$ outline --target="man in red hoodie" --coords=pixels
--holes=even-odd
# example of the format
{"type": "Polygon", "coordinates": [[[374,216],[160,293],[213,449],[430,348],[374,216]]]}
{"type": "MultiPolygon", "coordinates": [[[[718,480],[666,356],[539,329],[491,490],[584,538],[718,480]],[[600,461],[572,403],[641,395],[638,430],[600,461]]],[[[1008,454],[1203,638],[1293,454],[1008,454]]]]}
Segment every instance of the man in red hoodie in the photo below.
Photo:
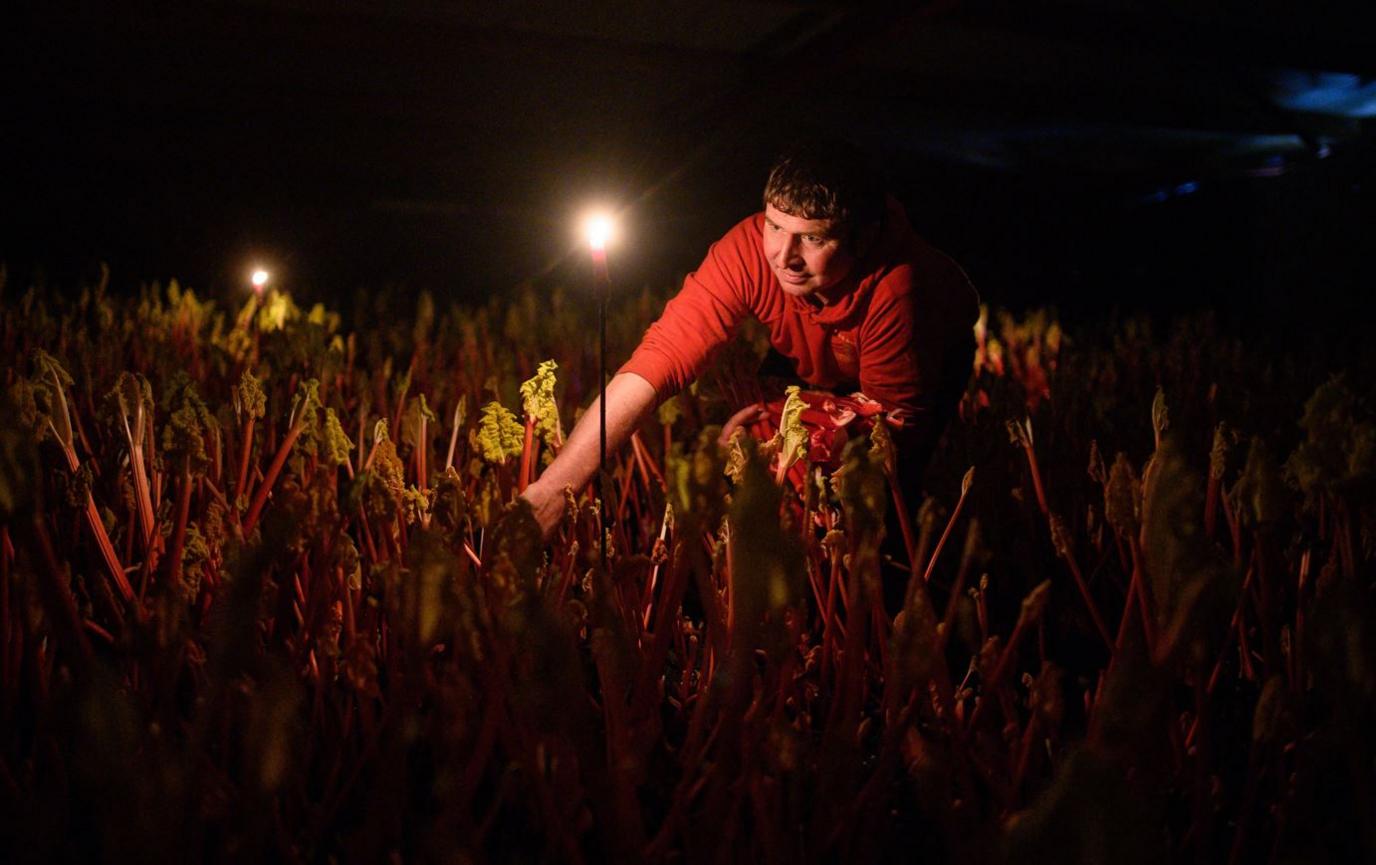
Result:
{"type": "MultiPolygon", "coordinates": [[[[607,448],[620,448],[648,413],[703,372],[712,350],[729,340],[744,317],[753,316],[767,327],[774,351],[791,362],[793,375],[813,387],[847,393],[858,390],[883,406],[898,448],[900,481],[913,501],[934,445],[957,403],[970,373],[978,298],[959,265],[915,235],[901,206],[888,195],[863,154],[842,142],[820,141],[797,145],[776,161],[764,190],[764,210],[740,222],[717,241],[606,388],[607,448]]],[[[581,488],[597,472],[599,457],[598,407],[595,402],[572,432],[559,456],[524,493],[547,536],[562,518],[565,487],[581,488]]]]}

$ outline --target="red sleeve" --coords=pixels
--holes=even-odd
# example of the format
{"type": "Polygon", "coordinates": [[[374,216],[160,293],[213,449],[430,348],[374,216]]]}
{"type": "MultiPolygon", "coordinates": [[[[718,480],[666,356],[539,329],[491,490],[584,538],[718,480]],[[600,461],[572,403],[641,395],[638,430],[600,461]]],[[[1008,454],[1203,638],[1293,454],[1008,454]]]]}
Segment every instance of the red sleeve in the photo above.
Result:
{"type": "Polygon", "coordinates": [[[754,246],[749,242],[750,220],[734,228],[712,246],[699,269],[687,277],[680,292],[667,303],[661,317],[649,327],[637,348],[618,372],[637,374],[650,383],[661,401],[678,392],[703,371],[713,350],[728,341],[749,310],[747,299],[751,281],[751,256],[754,246]]]}

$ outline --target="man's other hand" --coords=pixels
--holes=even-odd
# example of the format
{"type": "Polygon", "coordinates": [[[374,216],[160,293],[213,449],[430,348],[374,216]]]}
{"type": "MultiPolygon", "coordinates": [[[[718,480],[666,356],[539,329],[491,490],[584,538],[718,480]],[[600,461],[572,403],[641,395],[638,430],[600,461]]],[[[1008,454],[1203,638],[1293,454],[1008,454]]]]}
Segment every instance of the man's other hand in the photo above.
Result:
{"type": "Polygon", "coordinates": [[[566,511],[566,497],[563,489],[552,489],[551,485],[537,480],[529,485],[521,496],[530,504],[535,518],[541,530],[543,539],[547,542],[551,540],[566,511]]]}
{"type": "MultiPolygon", "coordinates": [[[[581,490],[596,476],[599,467],[600,435],[600,403],[594,400],[572,431],[559,455],[525,491],[522,495],[531,505],[546,540],[550,539],[563,516],[565,508],[564,487],[581,490]]],[[[611,455],[624,445],[634,429],[653,409],[656,403],[655,389],[645,379],[634,373],[623,373],[613,377],[606,387],[607,451],[611,455]]]]}

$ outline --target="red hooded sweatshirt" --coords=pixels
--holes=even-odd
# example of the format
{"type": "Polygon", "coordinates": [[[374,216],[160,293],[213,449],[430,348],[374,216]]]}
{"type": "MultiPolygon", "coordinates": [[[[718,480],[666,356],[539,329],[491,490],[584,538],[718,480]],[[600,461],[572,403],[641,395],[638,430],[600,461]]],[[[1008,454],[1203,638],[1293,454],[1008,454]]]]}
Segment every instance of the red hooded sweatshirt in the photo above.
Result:
{"type": "Polygon", "coordinates": [[[743,220],[712,246],[700,268],[689,276],[620,371],[638,374],[652,385],[661,401],[680,390],[705,369],[712,351],[729,340],[744,316],[755,316],[768,330],[773,348],[794,362],[797,375],[812,386],[833,390],[855,388],[883,405],[890,423],[912,434],[936,424],[943,405],[962,389],[969,374],[973,348],[972,329],[978,315],[978,296],[958,264],[914,234],[901,205],[890,197],[876,241],[843,282],[827,293],[836,299],[822,306],[784,292],[762,250],[763,212],[743,220]]]}

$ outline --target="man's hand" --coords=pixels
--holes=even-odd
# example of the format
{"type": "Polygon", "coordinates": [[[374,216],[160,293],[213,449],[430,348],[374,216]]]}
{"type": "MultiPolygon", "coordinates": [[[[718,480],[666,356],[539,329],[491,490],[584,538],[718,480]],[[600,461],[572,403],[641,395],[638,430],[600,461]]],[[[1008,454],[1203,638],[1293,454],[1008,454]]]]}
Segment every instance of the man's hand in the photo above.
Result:
{"type": "Polygon", "coordinates": [[[535,518],[540,527],[543,538],[547,541],[552,537],[566,511],[566,499],[563,489],[553,489],[551,485],[538,480],[528,485],[522,496],[531,506],[535,518]]]}
{"type": "MultiPolygon", "coordinates": [[[[599,466],[599,403],[595,399],[575,427],[558,456],[521,496],[530,503],[545,539],[550,540],[563,516],[565,508],[564,488],[580,490],[595,476],[599,466]]],[[[655,405],[656,397],[654,389],[646,380],[633,373],[615,375],[607,386],[607,450],[609,456],[623,446],[634,430],[655,405]]]]}
{"type": "Polygon", "coordinates": [[[770,416],[768,408],[762,403],[755,403],[739,410],[732,416],[722,428],[718,441],[719,446],[725,447],[729,445],[731,438],[737,429],[742,428],[763,420],[767,420],[770,416]]]}

